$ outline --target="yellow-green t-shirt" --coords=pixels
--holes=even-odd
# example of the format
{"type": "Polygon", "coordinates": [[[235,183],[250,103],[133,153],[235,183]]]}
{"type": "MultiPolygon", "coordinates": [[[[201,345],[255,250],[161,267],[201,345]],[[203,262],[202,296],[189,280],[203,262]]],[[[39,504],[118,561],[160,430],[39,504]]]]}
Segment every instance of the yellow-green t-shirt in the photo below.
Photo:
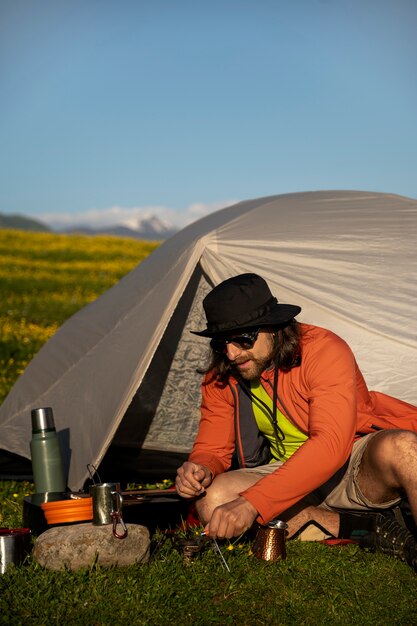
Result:
{"type": "Polygon", "coordinates": [[[272,422],[272,414],[273,404],[272,399],[262,385],[260,381],[251,382],[252,402],[252,406],[257,425],[259,429],[265,436],[269,440],[272,457],[271,462],[278,460],[288,460],[292,455],[308,438],[308,437],[289,421],[281,411],[277,407],[277,419],[280,429],[284,435],[284,439],[278,446],[272,422]],[[271,413],[259,402],[257,402],[257,398],[263,401],[269,408],[271,413]]]}

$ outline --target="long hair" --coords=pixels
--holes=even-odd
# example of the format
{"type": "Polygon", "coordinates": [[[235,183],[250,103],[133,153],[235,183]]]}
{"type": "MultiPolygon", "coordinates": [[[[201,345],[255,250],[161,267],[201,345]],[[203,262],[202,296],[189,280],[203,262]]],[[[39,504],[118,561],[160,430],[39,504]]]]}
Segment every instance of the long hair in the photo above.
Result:
{"type": "MultiPolygon", "coordinates": [[[[287,371],[300,364],[301,358],[301,328],[299,323],[294,319],[284,326],[272,328],[274,345],[271,357],[271,364],[283,371],[287,371]]],[[[211,350],[210,361],[207,367],[201,373],[207,374],[212,373],[210,379],[218,381],[220,383],[225,383],[231,375],[236,376],[236,372],[230,363],[225,354],[218,353],[211,350]]]]}

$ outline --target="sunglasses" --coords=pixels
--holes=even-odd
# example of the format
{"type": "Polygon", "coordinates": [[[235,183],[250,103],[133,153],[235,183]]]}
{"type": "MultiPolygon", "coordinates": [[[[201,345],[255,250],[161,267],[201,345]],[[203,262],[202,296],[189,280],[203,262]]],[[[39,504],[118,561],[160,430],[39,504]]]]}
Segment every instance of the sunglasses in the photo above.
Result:
{"type": "Polygon", "coordinates": [[[226,350],[227,344],[231,343],[243,350],[248,350],[252,348],[257,339],[260,329],[251,332],[241,333],[240,335],[236,335],[229,338],[215,339],[216,338],[211,339],[210,344],[213,351],[219,353],[224,353],[226,350]]]}

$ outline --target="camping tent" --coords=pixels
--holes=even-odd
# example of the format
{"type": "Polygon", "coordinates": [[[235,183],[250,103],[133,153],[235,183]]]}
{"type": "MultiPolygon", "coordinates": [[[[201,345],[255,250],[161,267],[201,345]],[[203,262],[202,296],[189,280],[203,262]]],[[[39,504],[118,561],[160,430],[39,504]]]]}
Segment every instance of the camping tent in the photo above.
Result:
{"type": "Polygon", "coordinates": [[[1,447],[5,455],[29,460],[30,410],[35,407],[52,406],[58,431],[67,436],[70,452],[69,487],[80,489],[88,475],[87,464],[94,464],[109,479],[134,481],[148,468],[156,468],[166,477],[189,451],[198,424],[200,375],[197,371],[207,363],[207,340],[191,335],[189,330],[205,328],[201,303],[205,294],[221,280],[251,270],[265,277],[278,300],[303,306],[299,319],[330,328],[350,342],[370,388],[375,388],[417,404],[417,323],[416,244],[417,200],[389,194],[352,191],[324,191],[273,196],[238,203],[197,221],[168,240],[110,290],[66,321],[33,359],[0,408],[1,447]]]}

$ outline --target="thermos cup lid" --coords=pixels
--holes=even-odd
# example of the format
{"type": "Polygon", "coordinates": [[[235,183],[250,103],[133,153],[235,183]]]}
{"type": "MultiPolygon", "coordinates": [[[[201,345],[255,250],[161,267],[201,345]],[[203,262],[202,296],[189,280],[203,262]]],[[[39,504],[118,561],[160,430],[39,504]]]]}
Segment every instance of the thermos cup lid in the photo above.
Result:
{"type": "Polygon", "coordinates": [[[33,431],[50,430],[55,428],[53,413],[52,408],[47,407],[45,408],[39,408],[31,410],[32,428],[33,431]]]}

